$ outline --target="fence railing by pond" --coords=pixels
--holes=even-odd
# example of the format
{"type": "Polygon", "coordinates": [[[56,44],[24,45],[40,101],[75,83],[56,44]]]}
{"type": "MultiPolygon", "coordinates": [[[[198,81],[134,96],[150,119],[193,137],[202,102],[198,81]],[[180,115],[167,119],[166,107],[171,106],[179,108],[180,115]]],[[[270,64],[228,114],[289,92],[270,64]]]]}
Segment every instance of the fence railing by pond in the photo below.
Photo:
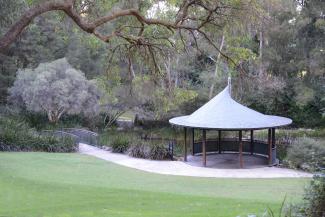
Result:
{"type": "Polygon", "coordinates": [[[79,139],[79,143],[83,143],[96,146],[100,145],[98,140],[98,134],[94,132],[90,131],[86,129],[70,128],[64,128],[63,131],[74,135],[78,137],[79,139]]]}
{"type": "Polygon", "coordinates": [[[98,134],[94,132],[90,131],[86,129],[70,128],[62,128],[64,129],[56,130],[44,130],[43,129],[42,134],[47,135],[49,135],[64,139],[65,138],[69,137],[69,138],[73,139],[76,144],[83,143],[91,145],[98,146],[99,145],[98,140],[98,134]]]}

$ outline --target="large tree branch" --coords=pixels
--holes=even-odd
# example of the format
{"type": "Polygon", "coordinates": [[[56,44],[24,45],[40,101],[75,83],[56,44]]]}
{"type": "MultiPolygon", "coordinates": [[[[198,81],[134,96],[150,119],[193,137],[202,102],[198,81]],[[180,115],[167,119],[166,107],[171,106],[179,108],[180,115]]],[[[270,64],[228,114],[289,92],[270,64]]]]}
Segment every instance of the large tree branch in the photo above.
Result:
{"type": "Polygon", "coordinates": [[[33,19],[39,15],[49,11],[58,10],[62,10],[69,5],[71,1],[67,0],[69,1],[63,2],[65,1],[56,2],[58,1],[52,2],[46,2],[38,5],[33,8],[30,9],[22,15],[20,19],[14,24],[4,36],[0,38],[0,51],[2,51],[16,40],[16,39],[21,33],[24,29],[24,28],[28,26],[33,19]]]}
{"type": "Polygon", "coordinates": [[[66,13],[80,28],[86,32],[94,34],[95,36],[104,41],[107,42],[108,38],[99,33],[96,28],[104,24],[112,21],[118,18],[126,16],[132,16],[136,17],[139,22],[143,24],[152,25],[159,25],[164,26],[170,29],[175,29],[182,28],[189,29],[193,27],[188,26],[184,26],[177,24],[157,19],[147,18],[143,16],[135,9],[130,9],[120,10],[112,13],[106,16],[101,17],[97,19],[92,22],[88,22],[83,19],[80,15],[74,8],[74,4],[75,0],[52,0],[40,4],[26,11],[20,18],[8,31],[5,35],[0,38],[0,50],[2,51],[15,41],[16,39],[28,25],[32,22],[34,18],[40,15],[50,11],[60,10],[66,13]]]}
{"type": "MultiPolygon", "coordinates": [[[[7,33],[0,38],[0,52],[4,52],[18,37],[27,26],[33,21],[35,17],[50,11],[63,11],[68,16],[84,31],[91,34],[105,42],[109,42],[111,38],[118,37],[125,40],[132,46],[138,47],[142,46],[146,48],[151,56],[156,70],[158,68],[154,54],[154,49],[156,48],[155,37],[149,38],[143,36],[145,26],[152,25],[156,25],[165,27],[171,31],[177,30],[182,31],[189,31],[194,38],[195,42],[197,46],[196,38],[194,33],[197,32],[201,34],[214,48],[216,48],[227,61],[234,63],[228,56],[221,52],[204,31],[205,26],[210,24],[217,26],[216,18],[212,15],[219,15],[218,8],[224,7],[223,6],[213,1],[189,0],[183,0],[174,22],[170,21],[145,17],[137,9],[126,9],[115,11],[107,15],[98,18],[92,21],[87,21],[77,10],[75,6],[76,0],[49,0],[27,10],[15,24],[9,29],[7,33]],[[98,28],[119,18],[129,16],[130,16],[135,18],[141,26],[139,31],[134,35],[129,33],[129,31],[124,32],[125,26],[118,27],[111,33],[107,35],[102,34],[98,29],[98,28]],[[190,14],[190,8],[194,7],[200,7],[200,11],[201,15],[196,15],[190,14]],[[201,16],[204,12],[207,15],[201,16]]],[[[181,37],[182,42],[184,43],[183,37],[181,37]]]]}

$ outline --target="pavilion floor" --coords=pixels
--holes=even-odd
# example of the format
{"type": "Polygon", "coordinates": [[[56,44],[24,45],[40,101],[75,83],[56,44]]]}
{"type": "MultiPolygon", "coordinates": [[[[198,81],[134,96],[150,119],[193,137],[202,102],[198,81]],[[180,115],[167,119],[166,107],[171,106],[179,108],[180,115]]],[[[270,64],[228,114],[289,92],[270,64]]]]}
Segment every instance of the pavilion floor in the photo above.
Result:
{"type": "MultiPolygon", "coordinates": [[[[207,163],[206,167],[210,168],[227,169],[238,169],[240,168],[239,163],[239,154],[237,153],[223,153],[221,154],[207,154],[207,163]]],[[[268,167],[268,159],[264,157],[256,155],[244,154],[243,155],[243,161],[244,169],[251,169],[255,168],[268,167]]],[[[188,155],[186,163],[192,166],[194,166],[203,167],[202,162],[202,157],[201,155],[197,155],[193,156],[192,155],[188,155]]]]}

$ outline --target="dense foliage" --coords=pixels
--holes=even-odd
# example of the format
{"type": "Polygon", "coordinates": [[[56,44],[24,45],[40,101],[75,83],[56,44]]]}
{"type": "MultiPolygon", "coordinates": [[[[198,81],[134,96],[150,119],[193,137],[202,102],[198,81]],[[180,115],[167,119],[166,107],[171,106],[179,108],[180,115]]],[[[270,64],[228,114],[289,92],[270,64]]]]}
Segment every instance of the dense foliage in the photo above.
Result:
{"type": "Polygon", "coordinates": [[[143,141],[137,141],[137,142],[130,146],[130,148],[128,150],[128,154],[133,157],[138,158],[148,158],[149,147],[148,143],[144,143],[143,141]]]}
{"type": "Polygon", "coordinates": [[[289,148],[288,151],[285,161],[290,167],[295,168],[301,169],[309,171],[318,171],[325,167],[325,143],[323,139],[318,140],[309,138],[302,137],[304,138],[299,138],[294,141],[289,148]]]}
{"type": "Polygon", "coordinates": [[[60,59],[49,63],[40,64],[36,69],[26,69],[18,71],[16,80],[10,90],[10,98],[17,106],[26,107],[27,110],[37,112],[45,112],[47,115],[50,122],[58,122],[62,115],[67,114],[77,114],[82,113],[86,115],[95,115],[98,111],[98,107],[99,93],[94,83],[86,79],[83,73],[75,69],[64,59],[60,59]]]}
{"type": "Polygon", "coordinates": [[[170,154],[167,149],[165,143],[157,143],[159,144],[152,145],[148,154],[149,158],[155,160],[161,160],[168,159],[170,158],[170,154]]]}
{"type": "Polygon", "coordinates": [[[324,207],[325,201],[325,173],[321,174],[315,175],[310,185],[306,190],[304,198],[305,202],[306,202],[303,209],[303,214],[307,217],[321,217],[325,215],[325,205],[324,207]]]}
{"type": "Polygon", "coordinates": [[[128,138],[124,136],[120,135],[122,136],[115,137],[110,144],[113,152],[120,153],[125,153],[128,149],[130,146],[130,142],[128,138]]]}
{"type": "Polygon", "coordinates": [[[33,151],[56,152],[75,152],[78,147],[74,140],[68,137],[59,138],[49,135],[44,135],[30,127],[24,120],[18,119],[11,117],[5,117],[0,114],[0,151],[33,151]]]}

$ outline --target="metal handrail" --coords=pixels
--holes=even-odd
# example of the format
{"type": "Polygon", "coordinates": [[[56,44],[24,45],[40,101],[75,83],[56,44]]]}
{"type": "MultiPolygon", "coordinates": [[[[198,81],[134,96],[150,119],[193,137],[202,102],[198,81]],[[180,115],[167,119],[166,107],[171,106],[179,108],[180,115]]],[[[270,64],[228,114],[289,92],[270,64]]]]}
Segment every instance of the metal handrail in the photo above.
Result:
{"type": "Polygon", "coordinates": [[[79,128],[64,128],[61,130],[68,131],[80,131],[85,132],[94,136],[98,136],[98,134],[87,129],[79,128]]]}
{"type": "Polygon", "coordinates": [[[61,131],[45,130],[44,130],[40,132],[42,133],[40,134],[44,134],[45,133],[49,135],[57,137],[59,136],[60,138],[69,137],[73,139],[76,145],[77,144],[79,143],[79,137],[73,134],[67,132],[61,131]]]}
{"type": "Polygon", "coordinates": [[[70,128],[64,128],[60,130],[44,130],[41,132],[51,134],[55,136],[59,135],[60,137],[64,137],[61,135],[69,136],[74,139],[76,143],[78,143],[82,142],[90,145],[94,145],[97,146],[98,144],[98,134],[94,132],[90,131],[86,129],[70,128]]]}

